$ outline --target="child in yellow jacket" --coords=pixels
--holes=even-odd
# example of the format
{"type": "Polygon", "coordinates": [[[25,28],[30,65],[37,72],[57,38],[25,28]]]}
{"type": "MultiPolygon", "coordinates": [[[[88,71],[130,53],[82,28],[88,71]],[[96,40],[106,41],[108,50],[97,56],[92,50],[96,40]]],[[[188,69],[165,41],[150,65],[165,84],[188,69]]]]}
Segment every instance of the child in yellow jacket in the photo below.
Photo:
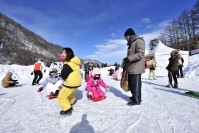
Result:
{"type": "Polygon", "coordinates": [[[80,59],[76,56],[74,54],[71,48],[63,48],[62,50],[60,60],[64,63],[63,68],[61,72],[61,76],[64,81],[63,86],[58,96],[58,102],[61,107],[62,107],[62,111],[60,111],[60,114],[63,115],[71,115],[73,110],[72,106],[76,101],[75,93],[76,93],[77,88],[81,86],[82,80],[81,74],[80,71],[80,59]]]}

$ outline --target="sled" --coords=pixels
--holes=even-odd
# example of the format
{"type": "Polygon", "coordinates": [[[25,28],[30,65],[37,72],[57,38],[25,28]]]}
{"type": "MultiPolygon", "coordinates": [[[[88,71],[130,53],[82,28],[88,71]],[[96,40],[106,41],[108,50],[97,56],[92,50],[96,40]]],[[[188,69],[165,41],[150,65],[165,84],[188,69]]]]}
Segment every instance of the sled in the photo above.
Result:
{"type": "Polygon", "coordinates": [[[7,88],[5,89],[15,88],[18,86],[9,86],[4,88],[7,88]]]}
{"type": "Polygon", "coordinates": [[[187,96],[199,99],[199,92],[195,91],[190,91],[183,93],[187,96]]]}
{"type": "Polygon", "coordinates": [[[22,84],[17,84],[14,86],[10,86],[4,87],[7,89],[19,87],[22,87],[22,84]]]}
{"type": "Polygon", "coordinates": [[[88,98],[88,99],[94,102],[103,101],[101,100],[106,99],[106,96],[102,96],[94,99],[89,97],[88,98]]]}
{"type": "Polygon", "coordinates": [[[57,98],[56,94],[55,96],[51,95],[47,95],[48,98],[51,99],[57,98]]]}

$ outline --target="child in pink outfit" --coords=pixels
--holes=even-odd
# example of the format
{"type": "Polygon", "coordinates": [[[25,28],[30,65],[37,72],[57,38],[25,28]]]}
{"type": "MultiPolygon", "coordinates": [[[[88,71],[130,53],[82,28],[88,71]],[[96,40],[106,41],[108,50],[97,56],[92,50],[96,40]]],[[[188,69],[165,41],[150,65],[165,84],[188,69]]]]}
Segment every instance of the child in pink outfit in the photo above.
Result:
{"type": "Polygon", "coordinates": [[[99,68],[94,68],[90,78],[88,79],[87,84],[88,97],[92,100],[97,101],[99,101],[106,98],[105,93],[105,92],[100,89],[101,86],[105,88],[106,89],[108,89],[108,87],[104,82],[102,78],[100,77],[101,75],[99,68]]]}
{"type": "Polygon", "coordinates": [[[120,81],[122,77],[122,70],[118,68],[117,71],[116,69],[113,75],[114,79],[118,81],[120,81]]]}

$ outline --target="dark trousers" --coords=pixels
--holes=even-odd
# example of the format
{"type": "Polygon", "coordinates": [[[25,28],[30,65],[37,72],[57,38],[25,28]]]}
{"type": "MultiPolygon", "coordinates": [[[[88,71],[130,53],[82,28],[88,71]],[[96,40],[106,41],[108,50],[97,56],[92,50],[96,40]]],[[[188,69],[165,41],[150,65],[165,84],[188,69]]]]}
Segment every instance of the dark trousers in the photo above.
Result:
{"type": "Polygon", "coordinates": [[[176,76],[179,77],[179,75],[182,79],[183,75],[183,71],[182,68],[183,66],[182,65],[178,65],[179,71],[178,75],[176,76]]]}
{"type": "Polygon", "coordinates": [[[39,84],[39,81],[42,79],[43,75],[41,71],[34,71],[34,78],[32,84],[32,85],[35,84],[39,84]]]}
{"type": "Polygon", "coordinates": [[[177,78],[177,74],[175,73],[170,72],[172,71],[168,71],[168,73],[169,83],[172,84],[172,78],[174,81],[174,83],[178,84],[177,78]]]}
{"type": "Polygon", "coordinates": [[[135,103],[140,103],[142,101],[141,98],[141,89],[142,85],[141,78],[141,74],[128,74],[128,82],[132,95],[132,101],[137,102],[135,103]]]}
{"type": "Polygon", "coordinates": [[[86,77],[89,76],[89,72],[85,72],[84,78],[86,81],[86,77]]]}

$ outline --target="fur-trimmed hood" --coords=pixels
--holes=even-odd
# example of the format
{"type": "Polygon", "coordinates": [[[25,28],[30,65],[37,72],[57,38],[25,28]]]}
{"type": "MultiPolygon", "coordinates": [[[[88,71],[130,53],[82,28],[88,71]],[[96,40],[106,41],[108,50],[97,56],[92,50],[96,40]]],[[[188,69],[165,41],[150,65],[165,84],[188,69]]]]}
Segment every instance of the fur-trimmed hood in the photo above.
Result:
{"type": "Polygon", "coordinates": [[[180,55],[178,50],[173,50],[171,53],[171,57],[169,59],[169,63],[167,67],[167,69],[171,71],[173,73],[177,73],[179,70],[178,65],[178,61],[181,57],[181,55],[180,55]]]}

